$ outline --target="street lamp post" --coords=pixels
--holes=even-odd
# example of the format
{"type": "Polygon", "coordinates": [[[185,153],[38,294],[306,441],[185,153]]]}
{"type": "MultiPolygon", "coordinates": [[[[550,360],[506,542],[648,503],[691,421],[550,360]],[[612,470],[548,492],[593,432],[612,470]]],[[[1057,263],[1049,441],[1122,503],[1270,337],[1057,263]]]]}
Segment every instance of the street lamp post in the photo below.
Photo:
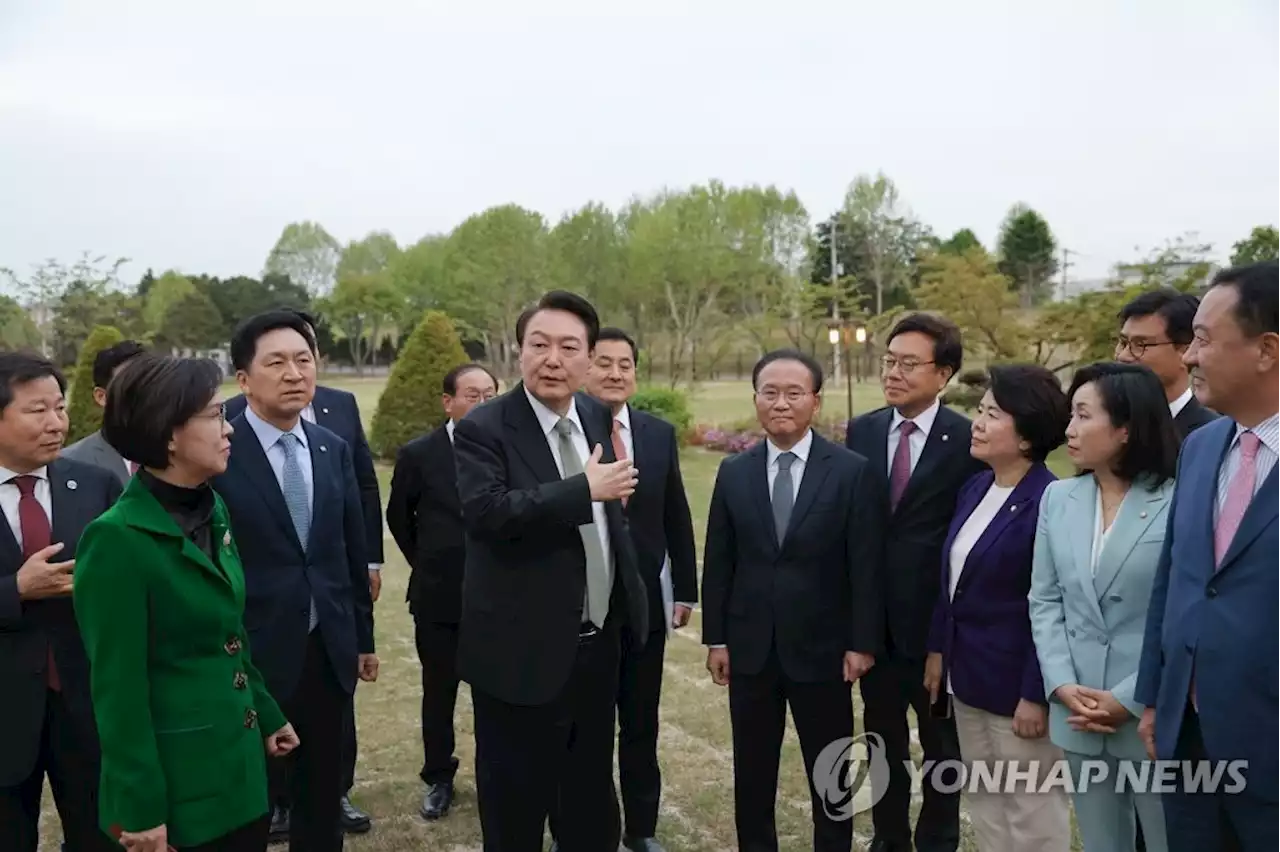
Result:
{"type": "MultiPolygon", "coordinates": [[[[867,328],[860,324],[855,329],[855,340],[860,348],[865,348],[867,340],[867,328]]],[[[859,350],[858,359],[858,378],[861,383],[863,377],[863,369],[864,363],[863,352],[859,350]]]]}

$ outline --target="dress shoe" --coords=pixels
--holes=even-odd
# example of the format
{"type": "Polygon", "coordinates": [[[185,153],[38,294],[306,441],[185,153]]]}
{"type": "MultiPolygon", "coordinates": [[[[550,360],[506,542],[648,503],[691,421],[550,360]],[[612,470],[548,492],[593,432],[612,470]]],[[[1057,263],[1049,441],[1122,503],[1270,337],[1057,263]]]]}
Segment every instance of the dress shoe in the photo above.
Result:
{"type": "Polygon", "coordinates": [[[870,852],[911,852],[911,845],[909,842],[905,845],[891,841],[880,839],[874,839],[870,847],[870,852]]]}
{"type": "Polygon", "coordinates": [[[453,783],[449,782],[441,782],[428,785],[419,814],[425,819],[432,820],[444,817],[450,809],[454,793],[453,783]]]}
{"type": "Polygon", "coordinates": [[[277,806],[272,811],[269,832],[269,843],[283,843],[288,841],[290,830],[290,810],[277,806]]]}
{"type": "Polygon", "coordinates": [[[665,852],[664,848],[652,837],[643,838],[631,837],[624,837],[623,842],[623,847],[631,852],[665,852]]]}
{"type": "Polygon", "coordinates": [[[354,806],[348,796],[343,796],[341,800],[340,826],[343,832],[351,834],[360,834],[368,832],[372,826],[370,816],[354,806]]]}

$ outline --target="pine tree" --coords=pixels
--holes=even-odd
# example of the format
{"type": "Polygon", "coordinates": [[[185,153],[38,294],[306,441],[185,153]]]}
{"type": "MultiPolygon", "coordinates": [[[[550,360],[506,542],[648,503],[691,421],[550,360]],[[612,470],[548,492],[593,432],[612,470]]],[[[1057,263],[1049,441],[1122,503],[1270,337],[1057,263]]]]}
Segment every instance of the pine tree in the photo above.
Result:
{"type": "Polygon", "coordinates": [[[429,311],[410,335],[393,366],[373,419],[370,440],[373,451],[383,459],[393,459],[404,444],[442,424],[446,417],[441,399],[443,377],[455,367],[468,361],[455,327],[447,315],[438,311],[429,311]]]}
{"type": "Polygon", "coordinates": [[[94,400],[93,392],[94,388],[93,367],[96,356],[101,352],[121,342],[124,338],[119,330],[111,326],[96,326],[82,345],[70,384],[70,401],[68,407],[69,429],[66,441],[68,445],[97,431],[101,427],[102,410],[94,400]]]}

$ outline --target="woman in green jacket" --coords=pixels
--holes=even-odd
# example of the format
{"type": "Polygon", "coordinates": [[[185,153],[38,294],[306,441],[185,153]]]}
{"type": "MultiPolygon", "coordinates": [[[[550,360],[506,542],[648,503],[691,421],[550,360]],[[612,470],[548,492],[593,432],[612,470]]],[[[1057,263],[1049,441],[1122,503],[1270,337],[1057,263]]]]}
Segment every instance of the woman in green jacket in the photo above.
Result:
{"type": "Polygon", "coordinates": [[[221,370],[213,361],[141,355],[127,365],[109,386],[103,424],[104,439],[140,467],[117,503],[83,532],[75,570],[74,605],[90,663],[91,691],[102,754],[99,806],[101,825],[132,852],[165,852],[166,848],[224,852],[260,852],[266,847],[269,822],[266,755],[284,755],[299,742],[252,663],[242,619],[245,591],[243,575],[226,508],[207,482],[227,467],[231,429],[226,422],[220,392],[221,370]]]}

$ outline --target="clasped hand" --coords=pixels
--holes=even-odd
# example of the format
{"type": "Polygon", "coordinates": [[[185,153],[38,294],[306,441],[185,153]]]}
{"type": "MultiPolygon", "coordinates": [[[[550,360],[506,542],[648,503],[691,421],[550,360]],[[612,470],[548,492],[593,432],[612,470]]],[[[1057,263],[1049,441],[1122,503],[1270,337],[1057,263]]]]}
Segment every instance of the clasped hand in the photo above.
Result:
{"type": "Polygon", "coordinates": [[[1119,726],[1132,718],[1132,714],[1118,701],[1110,691],[1091,688],[1075,684],[1067,684],[1056,689],[1055,695],[1071,712],[1067,722],[1074,730],[1105,734],[1115,733],[1119,726]]]}
{"type": "Polygon", "coordinates": [[[630,460],[625,458],[609,463],[601,463],[602,451],[601,445],[597,444],[593,449],[584,470],[590,489],[591,500],[598,502],[617,500],[630,497],[634,492],[638,483],[638,472],[630,460]]]}

